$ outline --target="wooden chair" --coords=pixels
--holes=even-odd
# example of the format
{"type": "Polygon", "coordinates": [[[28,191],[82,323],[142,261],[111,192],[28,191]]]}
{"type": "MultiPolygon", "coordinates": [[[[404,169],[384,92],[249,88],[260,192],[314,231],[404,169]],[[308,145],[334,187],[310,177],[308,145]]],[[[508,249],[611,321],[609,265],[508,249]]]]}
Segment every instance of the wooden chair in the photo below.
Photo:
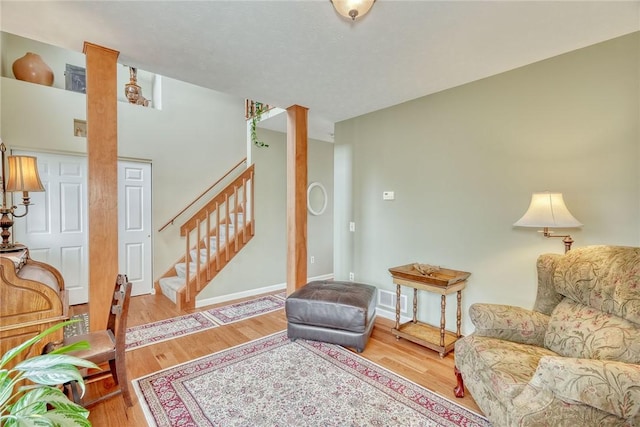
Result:
{"type": "Polygon", "coordinates": [[[100,366],[108,363],[108,369],[101,370],[96,372],[88,371],[83,374],[86,383],[94,382],[112,376],[115,384],[119,385],[119,389],[88,402],[84,401],[80,395],[78,384],[74,382],[66,385],[70,389],[74,402],[88,407],[122,393],[126,405],[130,407],[133,405],[126,373],[125,356],[125,336],[129,303],[131,292],[131,285],[126,275],[119,274],[117,278],[106,330],[90,332],[87,334],[69,337],[64,339],[64,346],[80,341],[85,340],[89,342],[91,348],[68,353],[71,355],[88,360],[100,366]]]}

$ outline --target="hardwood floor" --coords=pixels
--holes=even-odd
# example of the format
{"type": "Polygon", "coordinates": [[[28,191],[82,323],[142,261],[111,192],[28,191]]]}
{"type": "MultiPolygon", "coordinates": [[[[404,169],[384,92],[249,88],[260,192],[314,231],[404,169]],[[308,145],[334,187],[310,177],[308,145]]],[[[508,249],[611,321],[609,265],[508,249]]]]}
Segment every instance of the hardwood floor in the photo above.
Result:
{"type": "MultiPolygon", "coordinates": [[[[284,310],[274,312],[187,336],[126,352],[127,371],[129,381],[165,368],[243,343],[286,329],[286,321],[284,310]]],[[[482,413],[468,392],[466,398],[456,399],[453,394],[455,379],[453,372],[454,361],[452,353],[442,359],[434,352],[403,339],[397,340],[390,330],[393,325],[391,320],[378,317],[370,340],[362,356],[403,376],[475,412],[482,413]]],[[[130,385],[134,400],[134,407],[127,408],[121,396],[116,397],[90,408],[90,420],[94,426],[146,426],[146,421],[132,386],[130,385]]],[[[187,314],[187,311],[179,311],[162,295],[147,295],[132,298],[129,313],[128,326],[134,326],[187,314]]],[[[90,396],[95,393],[103,393],[115,387],[110,379],[98,384],[90,384],[87,390],[90,396]]],[[[86,310],[84,306],[73,306],[71,315],[86,310]]],[[[194,310],[199,311],[213,307],[209,306],[194,310]]]]}

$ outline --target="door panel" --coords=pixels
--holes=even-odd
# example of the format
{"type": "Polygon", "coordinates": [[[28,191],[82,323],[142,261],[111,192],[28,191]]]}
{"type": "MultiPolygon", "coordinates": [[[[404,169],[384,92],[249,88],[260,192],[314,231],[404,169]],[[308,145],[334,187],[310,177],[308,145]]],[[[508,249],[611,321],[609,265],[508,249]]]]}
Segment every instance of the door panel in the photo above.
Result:
{"type": "Polygon", "coordinates": [[[119,186],[118,190],[119,238],[120,245],[119,258],[120,269],[127,274],[129,280],[132,284],[132,295],[146,294],[152,292],[153,282],[152,274],[151,227],[151,165],[147,163],[119,161],[118,166],[118,176],[119,186]]]}

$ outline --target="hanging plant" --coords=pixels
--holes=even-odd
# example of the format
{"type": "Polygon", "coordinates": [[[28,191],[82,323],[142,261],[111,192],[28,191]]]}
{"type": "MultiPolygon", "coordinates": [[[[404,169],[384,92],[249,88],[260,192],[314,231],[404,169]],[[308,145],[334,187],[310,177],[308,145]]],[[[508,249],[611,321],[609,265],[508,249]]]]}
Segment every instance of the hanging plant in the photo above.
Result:
{"type": "Polygon", "coordinates": [[[267,110],[264,105],[259,102],[255,102],[255,111],[252,116],[251,125],[251,139],[254,144],[259,147],[268,147],[270,146],[262,141],[258,140],[257,135],[257,124],[261,119],[262,113],[267,110]]]}

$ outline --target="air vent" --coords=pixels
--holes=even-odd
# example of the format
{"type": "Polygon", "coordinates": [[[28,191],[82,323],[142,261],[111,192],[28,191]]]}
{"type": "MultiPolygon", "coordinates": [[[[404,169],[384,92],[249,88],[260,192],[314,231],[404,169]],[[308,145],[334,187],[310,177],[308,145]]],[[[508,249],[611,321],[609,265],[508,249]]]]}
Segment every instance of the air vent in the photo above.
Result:
{"type": "MultiPolygon", "coordinates": [[[[378,306],[394,311],[396,310],[396,293],[378,289],[378,306]]],[[[401,313],[406,313],[407,307],[407,298],[405,295],[401,295],[400,299],[401,307],[401,313]]]]}

